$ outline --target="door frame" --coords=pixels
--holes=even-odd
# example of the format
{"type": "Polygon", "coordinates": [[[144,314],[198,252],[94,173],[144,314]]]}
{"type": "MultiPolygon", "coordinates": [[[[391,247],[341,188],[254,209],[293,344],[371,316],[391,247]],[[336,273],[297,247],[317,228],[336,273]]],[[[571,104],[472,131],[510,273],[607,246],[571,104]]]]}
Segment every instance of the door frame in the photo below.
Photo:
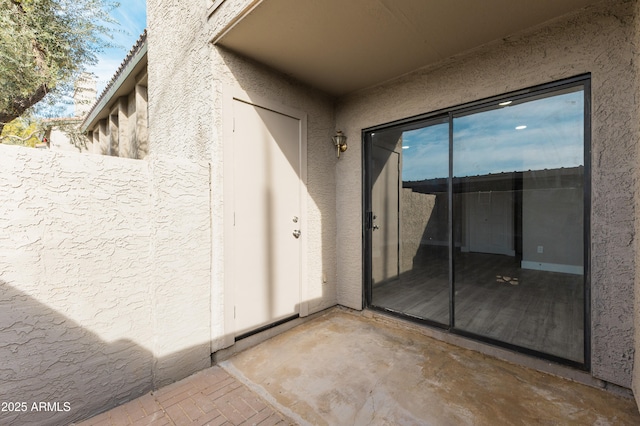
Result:
{"type": "Polygon", "coordinates": [[[362,295],[363,307],[383,312],[425,325],[441,329],[449,333],[535,357],[591,372],[591,340],[593,328],[591,318],[592,289],[591,280],[591,195],[592,182],[591,175],[591,74],[587,73],[560,80],[493,96],[475,101],[368,127],[361,130],[361,140],[363,145],[362,162],[362,249],[363,255],[362,262],[363,274],[362,295]],[[506,100],[524,99],[553,92],[575,86],[581,86],[584,93],[583,126],[584,132],[583,174],[583,291],[583,362],[570,360],[458,329],[455,325],[455,287],[453,257],[454,237],[453,208],[453,118],[458,116],[492,106],[506,100]],[[408,131],[413,126],[422,127],[426,122],[445,118],[449,119],[449,168],[448,187],[449,225],[449,281],[450,289],[449,300],[450,322],[445,325],[372,305],[372,236],[371,194],[372,182],[372,132],[387,130],[394,127],[405,126],[408,131]]]}
{"type": "MultiPolygon", "coordinates": [[[[299,160],[300,168],[299,196],[300,204],[300,217],[299,228],[301,232],[299,257],[300,267],[300,288],[299,317],[308,316],[308,288],[306,284],[307,272],[307,242],[308,238],[307,215],[308,194],[307,187],[307,114],[303,111],[283,105],[255,94],[246,92],[236,87],[223,86],[223,139],[223,215],[223,276],[224,326],[223,347],[232,346],[235,342],[235,320],[234,316],[235,298],[234,272],[233,268],[235,250],[233,222],[235,199],[233,160],[234,156],[234,102],[239,101],[299,120],[300,126],[299,138],[300,142],[299,160]]],[[[212,294],[212,318],[215,318],[213,311],[219,309],[219,300],[215,301],[212,294]]],[[[213,336],[215,331],[212,325],[212,341],[221,336],[213,336]]]]}

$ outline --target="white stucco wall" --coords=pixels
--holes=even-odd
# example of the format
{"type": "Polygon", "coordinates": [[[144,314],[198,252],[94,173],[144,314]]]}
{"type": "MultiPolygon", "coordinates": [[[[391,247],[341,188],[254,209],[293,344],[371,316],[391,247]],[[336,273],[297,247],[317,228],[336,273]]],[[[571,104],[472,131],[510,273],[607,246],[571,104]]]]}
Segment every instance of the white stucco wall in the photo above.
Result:
{"type": "Polygon", "coordinates": [[[55,152],[0,145],[0,360],[0,394],[2,401],[24,401],[30,405],[27,413],[0,413],[0,424],[64,424],[102,411],[170,381],[176,380],[209,365],[209,305],[207,297],[210,279],[209,184],[207,164],[178,162],[168,158],[145,161],[82,154],[55,152]],[[69,402],[69,411],[42,413],[31,411],[32,402],[69,402]]]}
{"type": "MultiPolygon", "coordinates": [[[[364,128],[584,73],[592,74],[592,210],[591,219],[592,363],[593,376],[630,388],[634,354],[633,294],[635,259],[633,247],[634,235],[634,178],[637,174],[638,109],[636,71],[637,49],[633,43],[637,38],[635,2],[607,1],[580,13],[574,14],[527,32],[493,43],[429,68],[420,70],[392,82],[357,93],[340,100],[337,108],[336,123],[348,135],[359,135],[364,128]]],[[[362,269],[352,267],[360,264],[362,258],[361,215],[352,213],[361,211],[361,143],[351,143],[349,153],[337,165],[336,213],[345,220],[337,222],[338,286],[338,303],[355,308],[361,308],[362,269]]]]}
{"type": "Polygon", "coordinates": [[[596,377],[627,387],[631,385],[634,351],[635,208],[638,126],[636,51],[638,2],[612,1],[405,76],[392,82],[337,100],[274,71],[210,44],[211,39],[252,1],[228,0],[210,16],[203,0],[176,2],[149,0],[149,155],[145,161],[33,150],[0,145],[0,360],[0,394],[24,401],[69,402],[70,412],[0,415],[0,423],[35,421],[56,425],[87,416],[208,366],[211,350],[222,348],[225,335],[223,165],[225,88],[232,87],[307,113],[307,274],[305,281],[310,313],[337,304],[362,309],[362,156],[360,136],[363,128],[587,72],[592,73],[592,274],[592,372],[596,377]],[[349,138],[349,150],[336,159],[330,137],[341,128],[349,138]]]}
{"type": "Polygon", "coordinates": [[[201,0],[191,0],[171,4],[159,1],[148,1],[149,43],[149,109],[151,152],[199,161],[209,161],[211,165],[212,258],[211,263],[211,327],[212,347],[214,351],[224,346],[225,337],[230,331],[224,328],[225,303],[224,278],[224,186],[223,161],[224,143],[231,143],[224,136],[224,116],[231,112],[224,110],[224,94],[228,88],[241,90],[307,114],[307,217],[301,219],[306,220],[307,234],[302,238],[307,238],[307,275],[303,278],[310,314],[336,304],[336,259],[335,244],[337,221],[335,211],[335,172],[337,161],[330,137],[335,133],[333,99],[269,69],[211,45],[213,37],[252,2],[226,0],[210,17],[201,0]]]}
{"type": "Polygon", "coordinates": [[[511,37],[490,44],[389,82],[336,100],[254,62],[214,46],[209,43],[243,11],[255,3],[249,0],[226,0],[214,12],[200,0],[175,3],[149,0],[149,106],[152,152],[211,163],[211,207],[212,227],[211,290],[213,350],[220,347],[225,331],[223,326],[224,298],[223,165],[224,129],[224,87],[233,87],[308,113],[309,214],[308,293],[320,295],[315,305],[318,309],[337,303],[356,309],[362,309],[362,162],[361,130],[367,127],[585,73],[592,74],[592,213],[591,218],[592,372],[595,377],[627,387],[631,386],[634,346],[633,302],[635,255],[633,248],[635,216],[634,204],[638,105],[633,94],[637,91],[636,50],[633,43],[636,39],[636,1],[604,1],[597,5],[511,37]],[[336,129],[342,129],[349,138],[349,150],[336,161],[329,140],[336,129]]]}
{"type": "Polygon", "coordinates": [[[79,147],[75,146],[70,139],[68,134],[61,129],[57,127],[52,127],[49,136],[49,149],[56,151],[79,152],[84,152],[91,151],[92,147],[89,142],[87,144],[87,148],[79,147]]]}
{"type": "Polygon", "coordinates": [[[150,246],[151,268],[151,301],[153,312],[154,386],[159,387],[210,366],[211,288],[211,256],[210,176],[208,162],[174,158],[152,154],[149,159],[152,237],[150,246]]]}

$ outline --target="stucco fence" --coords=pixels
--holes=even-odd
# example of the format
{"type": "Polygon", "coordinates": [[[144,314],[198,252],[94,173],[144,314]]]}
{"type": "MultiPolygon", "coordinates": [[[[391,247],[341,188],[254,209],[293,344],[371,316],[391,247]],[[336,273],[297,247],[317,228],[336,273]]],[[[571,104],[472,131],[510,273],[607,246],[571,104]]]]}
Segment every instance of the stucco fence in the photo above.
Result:
{"type": "Polygon", "coordinates": [[[211,259],[210,176],[208,164],[158,157],[140,160],[48,151],[0,145],[0,404],[0,424],[61,424],[84,418],[210,365],[210,279],[211,259]]]}

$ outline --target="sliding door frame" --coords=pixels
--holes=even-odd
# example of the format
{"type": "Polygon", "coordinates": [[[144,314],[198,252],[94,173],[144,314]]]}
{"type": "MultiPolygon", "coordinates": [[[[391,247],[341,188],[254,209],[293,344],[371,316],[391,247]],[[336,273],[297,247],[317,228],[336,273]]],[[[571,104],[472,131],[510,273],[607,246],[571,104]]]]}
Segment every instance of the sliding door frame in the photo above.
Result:
{"type": "Polygon", "coordinates": [[[383,311],[412,321],[439,328],[451,333],[561,364],[584,370],[591,371],[591,224],[591,78],[590,74],[582,74],[574,77],[498,95],[464,104],[410,117],[363,129],[361,133],[363,148],[362,166],[363,174],[362,200],[363,274],[363,304],[366,308],[383,311]],[[523,100],[536,95],[545,95],[562,89],[582,86],[584,97],[584,110],[583,117],[584,133],[583,150],[584,154],[583,217],[583,292],[584,296],[583,321],[584,362],[578,362],[459,329],[455,326],[455,281],[454,249],[455,237],[454,233],[453,154],[453,117],[470,114],[492,106],[503,100],[523,100]],[[449,172],[447,180],[448,226],[449,306],[449,324],[445,325],[426,319],[419,318],[372,304],[372,172],[372,133],[396,127],[406,126],[410,127],[443,119],[448,119],[449,131],[449,172]]]}

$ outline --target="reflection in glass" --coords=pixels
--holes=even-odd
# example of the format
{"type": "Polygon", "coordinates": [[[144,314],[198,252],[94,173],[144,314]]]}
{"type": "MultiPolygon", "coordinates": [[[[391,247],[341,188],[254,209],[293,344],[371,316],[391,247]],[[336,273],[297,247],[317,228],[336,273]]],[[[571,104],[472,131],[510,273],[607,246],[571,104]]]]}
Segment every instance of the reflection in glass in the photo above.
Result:
{"type": "Polygon", "coordinates": [[[447,181],[448,177],[449,137],[448,123],[441,121],[426,123],[415,129],[407,128],[398,128],[372,134],[372,245],[372,304],[407,315],[448,325],[449,321],[448,221],[447,181]]]}
{"type": "Polygon", "coordinates": [[[453,160],[454,222],[460,224],[459,246],[454,250],[455,304],[455,328],[500,341],[579,362],[584,362],[583,345],[584,295],[583,288],[584,260],[583,225],[584,199],[584,149],[583,92],[580,87],[567,91],[525,100],[507,107],[498,107],[453,118],[453,160]]]}
{"type": "Polygon", "coordinates": [[[582,85],[531,95],[501,105],[497,102],[434,119],[402,124],[368,134],[371,219],[371,304],[400,314],[435,322],[453,329],[498,342],[585,364],[584,343],[585,296],[584,291],[585,140],[584,91],[582,85]]]}

